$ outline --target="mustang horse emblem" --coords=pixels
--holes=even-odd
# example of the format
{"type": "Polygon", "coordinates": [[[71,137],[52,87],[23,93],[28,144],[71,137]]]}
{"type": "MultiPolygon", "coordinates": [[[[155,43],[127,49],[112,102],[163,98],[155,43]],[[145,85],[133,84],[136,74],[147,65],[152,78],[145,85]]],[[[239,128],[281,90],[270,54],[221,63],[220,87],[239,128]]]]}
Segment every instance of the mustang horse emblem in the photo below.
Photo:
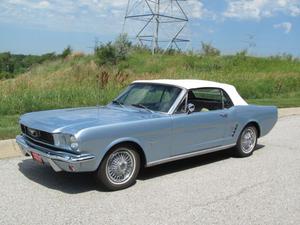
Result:
{"type": "Polygon", "coordinates": [[[39,132],[38,131],[34,129],[28,128],[28,131],[29,135],[36,138],[39,137],[39,132]]]}

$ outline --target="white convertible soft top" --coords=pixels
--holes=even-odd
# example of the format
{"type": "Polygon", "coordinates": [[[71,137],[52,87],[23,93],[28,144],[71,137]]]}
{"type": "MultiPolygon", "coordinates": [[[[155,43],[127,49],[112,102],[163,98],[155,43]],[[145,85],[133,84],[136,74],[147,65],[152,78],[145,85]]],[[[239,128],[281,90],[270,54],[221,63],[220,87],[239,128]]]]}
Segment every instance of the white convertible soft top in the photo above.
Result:
{"type": "Polygon", "coordinates": [[[220,88],[224,90],[228,94],[232,101],[234,105],[247,105],[246,101],[241,97],[234,86],[227,84],[210,81],[204,80],[183,79],[159,79],[155,80],[137,80],[132,83],[149,83],[162,84],[171,85],[187,89],[203,88],[208,87],[220,88]]]}

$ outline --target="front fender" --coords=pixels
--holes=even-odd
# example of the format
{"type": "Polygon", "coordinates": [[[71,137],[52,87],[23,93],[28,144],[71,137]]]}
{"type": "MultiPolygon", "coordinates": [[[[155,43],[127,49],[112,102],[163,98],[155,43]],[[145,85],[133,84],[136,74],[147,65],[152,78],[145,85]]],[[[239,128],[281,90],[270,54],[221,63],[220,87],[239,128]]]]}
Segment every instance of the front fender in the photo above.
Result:
{"type": "Polygon", "coordinates": [[[121,137],[123,138],[119,138],[113,141],[108,145],[107,146],[104,150],[104,151],[101,152],[100,158],[101,158],[99,163],[100,165],[100,161],[101,162],[103,158],[110,149],[119,144],[127,142],[131,142],[136,144],[140,147],[143,152],[142,152],[145,156],[146,157],[145,151],[143,150],[147,147],[145,145],[136,138],[132,137],[121,137]]]}
{"type": "Polygon", "coordinates": [[[97,169],[106,153],[114,146],[123,142],[132,142],[138,145],[142,148],[146,161],[151,161],[158,160],[162,158],[169,157],[170,153],[171,133],[171,120],[169,116],[163,116],[163,117],[140,121],[133,122],[126,124],[117,124],[86,129],[79,132],[78,137],[81,152],[86,152],[95,155],[97,164],[94,169],[97,169]]]}

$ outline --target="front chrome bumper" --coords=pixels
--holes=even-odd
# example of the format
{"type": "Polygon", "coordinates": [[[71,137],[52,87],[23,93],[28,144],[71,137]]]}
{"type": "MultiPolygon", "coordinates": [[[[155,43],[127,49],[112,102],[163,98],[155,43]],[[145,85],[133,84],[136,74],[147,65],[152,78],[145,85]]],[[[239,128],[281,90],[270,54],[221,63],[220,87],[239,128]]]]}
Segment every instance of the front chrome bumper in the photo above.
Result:
{"type": "Polygon", "coordinates": [[[88,163],[96,157],[92,154],[88,154],[84,153],[79,155],[60,151],[54,151],[34,145],[33,143],[28,144],[24,137],[21,135],[16,136],[16,141],[23,155],[31,155],[32,152],[39,154],[42,158],[43,162],[48,162],[51,166],[56,172],[63,171],[74,172],[78,172],[85,171],[85,166],[83,165],[87,162],[88,163]]]}

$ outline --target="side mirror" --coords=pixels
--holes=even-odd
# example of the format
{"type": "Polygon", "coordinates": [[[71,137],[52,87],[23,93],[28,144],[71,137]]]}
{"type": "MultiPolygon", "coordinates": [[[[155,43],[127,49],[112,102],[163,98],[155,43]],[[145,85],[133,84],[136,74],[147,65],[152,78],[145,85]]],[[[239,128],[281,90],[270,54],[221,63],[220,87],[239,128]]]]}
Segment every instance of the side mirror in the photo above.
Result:
{"type": "Polygon", "coordinates": [[[187,108],[187,113],[189,114],[195,111],[195,105],[191,103],[188,103],[187,108]]]}

